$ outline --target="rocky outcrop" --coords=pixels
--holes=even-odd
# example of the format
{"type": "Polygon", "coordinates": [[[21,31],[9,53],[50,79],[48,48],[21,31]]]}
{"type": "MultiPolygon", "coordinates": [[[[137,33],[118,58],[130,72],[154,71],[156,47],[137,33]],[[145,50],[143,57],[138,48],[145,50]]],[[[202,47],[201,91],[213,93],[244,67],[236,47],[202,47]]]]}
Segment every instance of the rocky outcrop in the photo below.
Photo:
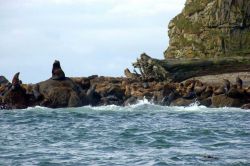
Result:
{"type": "MultiPolygon", "coordinates": [[[[140,73],[141,73],[138,77],[142,80],[146,80],[151,81],[149,80],[172,82],[180,82],[190,78],[209,75],[215,75],[227,73],[246,72],[250,71],[250,57],[226,57],[228,58],[223,57],[214,59],[172,59],[160,60],[152,58],[146,54],[144,52],[137,60],[133,65],[135,68],[139,69],[140,73]]],[[[127,77],[130,78],[132,77],[127,77]]]]}
{"type": "Polygon", "coordinates": [[[168,49],[164,53],[166,59],[173,58],[207,58],[235,56],[250,56],[250,1],[246,0],[187,0],[183,11],[169,23],[169,36],[170,40],[168,49]]]}

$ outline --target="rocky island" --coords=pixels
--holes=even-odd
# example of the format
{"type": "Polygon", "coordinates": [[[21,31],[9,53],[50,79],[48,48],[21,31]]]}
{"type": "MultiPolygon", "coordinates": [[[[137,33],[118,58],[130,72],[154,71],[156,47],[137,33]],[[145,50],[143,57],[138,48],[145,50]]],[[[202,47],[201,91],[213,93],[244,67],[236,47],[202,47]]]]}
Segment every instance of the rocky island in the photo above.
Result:
{"type": "Polygon", "coordinates": [[[3,76],[0,77],[0,101],[1,109],[21,109],[38,105],[51,108],[74,107],[78,107],[88,105],[96,106],[105,105],[120,105],[124,106],[134,104],[139,100],[145,98],[156,104],[168,106],[187,106],[195,102],[208,107],[235,107],[250,108],[250,6],[250,2],[242,0],[187,0],[183,11],[169,23],[169,35],[170,41],[169,46],[164,53],[165,59],[161,60],[155,59],[144,53],[137,60],[133,65],[139,72],[132,72],[128,69],[125,69],[124,73],[126,77],[105,77],[96,75],[88,77],[68,78],[64,72],[59,61],[54,62],[52,68],[52,75],[48,80],[34,84],[24,84],[19,78],[19,73],[15,74],[11,83],[3,76]]]}

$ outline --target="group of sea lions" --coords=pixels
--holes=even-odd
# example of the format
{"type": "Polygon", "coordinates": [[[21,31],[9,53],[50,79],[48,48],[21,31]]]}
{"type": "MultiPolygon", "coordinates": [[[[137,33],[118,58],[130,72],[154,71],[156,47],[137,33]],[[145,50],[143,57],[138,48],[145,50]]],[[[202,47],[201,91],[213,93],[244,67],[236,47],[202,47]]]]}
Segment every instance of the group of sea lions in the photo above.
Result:
{"type": "MultiPolygon", "coordinates": [[[[121,101],[125,100],[129,97],[134,100],[144,96],[150,99],[152,98],[152,101],[158,104],[165,105],[175,105],[175,100],[182,99],[189,102],[193,100],[203,101],[207,102],[207,106],[211,106],[211,99],[214,99],[214,96],[218,96],[221,95],[226,97],[238,99],[242,99],[243,103],[250,103],[250,88],[243,87],[243,80],[238,76],[233,84],[225,78],[220,86],[213,85],[209,85],[198,80],[193,79],[185,82],[179,83],[169,83],[153,81],[154,82],[146,82],[141,80],[135,79],[139,76],[137,74],[131,73],[127,68],[126,74],[132,77],[130,78],[125,78],[121,80],[122,82],[121,85],[117,84],[117,90],[111,93],[113,96],[117,95],[121,97],[121,101]],[[127,83],[123,84],[127,79],[133,82],[135,83],[127,83]],[[123,96],[118,95],[118,92],[122,94],[123,96]]],[[[21,106],[25,103],[29,105],[28,106],[42,103],[43,98],[46,93],[42,90],[40,84],[31,84],[27,85],[22,83],[22,82],[19,78],[20,73],[19,72],[14,75],[11,83],[7,82],[0,78],[0,109],[6,109],[10,106],[11,107],[19,102],[21,106]]],[[[61,67],[60,62],[56,60],[53,64],[52,71],[52,77],[44,83],[53,83],[53,85],[61,85],[61,82],[65,82],[68,83],[74,81],[69,78],[65,77],[65,74],[61,67]]],[[[85,98],[86,102],[91,104],[94,98],[93,95],[96,94],[96,85],[90,83],[90,82],[84,82],[84,85],[75,83],[70,84],[69,89],[74,85],[78,87],[86,86],[87,92],[86,90],[85,98]]],[[[107,87],[113,84],[111,83],[107,83],[107,87]]],[[[110,98],[106,97],[105,99],[111,100],[110,98]]],[[[105,93],[109,94],[109,91],[105,92],[105,93]]],[[[104,102],[98,101],[102,104],[104,102]]]]}
{"type": "MultiPolygon", "coordinates": [[[[6,96],[10,95],[14,96],[10,93],[17,93],[15,94],[21,93],[26,96],[30,97],[31,95],[36,99],[38,99],[41,95],[38,91],[37,86],[30,86],[28,85],[25,89],[22,85],[22,81],[19,79],[20,73],[21,72],[17,72],[13,77],[12,81],[11,83],[6,80],[7,79],[3,80],[3,77],[0,86],[0,109],[10,109],[11,107],[7,101],[6,100],[7,97],[6,96]]],[[[51,79],[54,80],[61,80],[65,79],[65,75],[62,69],[61,70],[60,62],[56,60],[55,61],[53,64],[52,72],[52,76],[51,79]]]]}
{"type": "Polygon", "coordinates": [[[204,84],[198,80],[189,80],[184,83],[179,83],[176,89],[176,90],[180,96],[185,99],[192,99],[197,98],[201,100],[206,98],[211,97],[214,95],[221,95],[223,94],[229,97],[236,98],[241,98],[250,95],[250,88],[243,88],[243,83],[242,79],[238,76],[236,79],[236,80],[235,84],[232,84],[229,80],[225,79],[223,79],[223,81],[222,85],[218,87],[204,84]]]}

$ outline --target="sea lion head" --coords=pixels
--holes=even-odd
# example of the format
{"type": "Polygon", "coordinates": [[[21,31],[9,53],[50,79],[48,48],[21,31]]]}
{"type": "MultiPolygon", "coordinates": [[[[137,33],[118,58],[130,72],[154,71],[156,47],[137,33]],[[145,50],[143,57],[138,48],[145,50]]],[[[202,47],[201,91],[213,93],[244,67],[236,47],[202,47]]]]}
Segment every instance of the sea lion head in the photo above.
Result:
{"type": "Polygon", "coordinates": [[[55,60],[53,64],[53,69],[61,69],[60,62],[61,61],[55,60]]]}

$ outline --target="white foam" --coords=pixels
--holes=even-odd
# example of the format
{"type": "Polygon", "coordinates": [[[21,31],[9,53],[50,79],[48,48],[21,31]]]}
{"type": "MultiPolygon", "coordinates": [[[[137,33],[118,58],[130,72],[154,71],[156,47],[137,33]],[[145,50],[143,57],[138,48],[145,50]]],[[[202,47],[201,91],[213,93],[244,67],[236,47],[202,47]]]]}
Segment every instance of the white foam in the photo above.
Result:
{"type": "Polygon", "coordinates": [[[31,110],[35,109],[46,110],[50,108],[39,106],[35,106],[33,107],[29,107],[25,109],[22,110],[31,110]]]}

